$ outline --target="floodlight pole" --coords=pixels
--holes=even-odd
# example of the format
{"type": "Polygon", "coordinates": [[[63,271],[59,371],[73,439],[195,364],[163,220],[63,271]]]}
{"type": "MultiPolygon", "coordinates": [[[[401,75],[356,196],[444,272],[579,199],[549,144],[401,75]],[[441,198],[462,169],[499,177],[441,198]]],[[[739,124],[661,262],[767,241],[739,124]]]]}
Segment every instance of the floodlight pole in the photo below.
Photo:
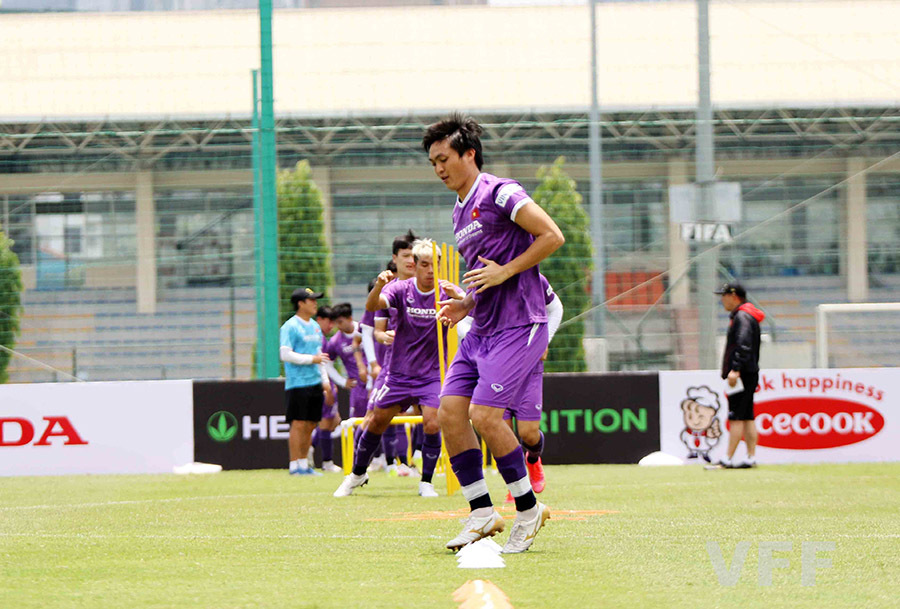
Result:
{"type": "Polygon", "coordinates": [[[602,305],[605,301],[605,265],[603,235],[602,182],[602,135],[600,129],[600,116],[598,92],[596,14],[596,0],[590,0],[591,56],[591,101],[589,125],[590,205],[589,205],[594,266],[592,276],[592,306],[597,307],[593,313],[593,336],[600,336],[604,335],[605,309],[602,305]]]}
{"type": "MultiPolygon", "coordinates": [[[[709,0],[697,0],[698,18],[698,73],[699,95],[696,119],[697,124],[696,139],[695,180],[697,185],[699,201],[697,221],[710,222],[717,220],[714,216],[714,190],[715,174],[713,129],[710,84],[709,11],[709,0]]],[[[715,349],[716,319],[716,298],[712,293],[715,288],[718,263],[717,251],[714,244],[701,242],[698,264],[698,344],[699,364],[701,369],[718,369],[715,349]]]]}
{"type": "Polygon", "coordinates": [[[274,111],[272,40],[272,0],[259,0],[260,36],[260,85],[261,91],[260,114],[260,179],[262,240],[262,277],[264,288],[263,314],[266,333],[266,343],[262,347],[264,365],[262,378],[274,378],[280,376],[280,365],[277,342],[280,326],[279,301],[277,204],[276,171],[276,145],[274,111]]]}

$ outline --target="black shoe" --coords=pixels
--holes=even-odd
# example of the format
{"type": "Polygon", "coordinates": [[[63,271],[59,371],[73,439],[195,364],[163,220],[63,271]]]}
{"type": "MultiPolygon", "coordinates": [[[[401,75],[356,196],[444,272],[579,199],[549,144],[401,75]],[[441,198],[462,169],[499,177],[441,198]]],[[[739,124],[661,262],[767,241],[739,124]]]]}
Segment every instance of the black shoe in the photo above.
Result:
{"type": "Polygon", "coordinates": [[[700,456],[708,463],[711,463],[711,459],[708,454],[704,453],[700,456]]]}
{"type": "Polygon", "coordinates": [[[695,452],[690,452],[687,457],[687,459],[696,459],[698,456],[699,455],[695,452]]]}

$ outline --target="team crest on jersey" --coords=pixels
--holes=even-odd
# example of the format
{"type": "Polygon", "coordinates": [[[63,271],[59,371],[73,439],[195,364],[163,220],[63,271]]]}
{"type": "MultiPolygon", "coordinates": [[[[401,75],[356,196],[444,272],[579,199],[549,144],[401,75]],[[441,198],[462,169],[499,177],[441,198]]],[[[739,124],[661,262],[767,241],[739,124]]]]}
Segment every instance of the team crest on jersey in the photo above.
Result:
{"type": "Polygon", "coordinates": [[[480,212],[478,208],[477,207],[473,209],[472,214],[471,216],[473,220],[476,219],[478,219],[480,216],[480,212]]]}

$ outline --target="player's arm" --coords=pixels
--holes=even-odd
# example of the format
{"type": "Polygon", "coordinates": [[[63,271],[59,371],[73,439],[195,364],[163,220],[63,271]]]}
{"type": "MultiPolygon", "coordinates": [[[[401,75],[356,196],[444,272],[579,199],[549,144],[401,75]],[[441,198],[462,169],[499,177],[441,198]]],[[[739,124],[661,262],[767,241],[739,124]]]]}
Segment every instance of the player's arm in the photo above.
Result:
{"type": "Polygon", "coordinates": [[[356,362],[359,376],[359,382],[363,383],[367,383],[367,369],[363,355],[360,349],[361,343],[361,334],[353,337],[353,345],[354,349],[353,356],[356,362]]]}
{"type": "Polygon", "coordinates": [[[489,288],[499,285],[511,277],[538,264],[558,249],[566,242],[560,229],[548,214],[530,199],[523,199],[523,204],[515,209],[511,216],[512,220],[535,238],[531,245],[521,254],[503,266],[480,256],[477,259],[486,266],[466,272],[464,278],[468,286],[477,288],[476,293],[480,293],[489,288]]]}
{"type": "Polygon", "coordinates": [[[370,371],[372,371],[378,364],[374,346],[374,332],[375,328],[366,324],[360,324],[361,342],[362,348],[368,362],[370,371]]]}
{"type": "Polygon", "coordinates": [[[375,340],[384,345],[390,345],[394,342],[395,332],[393,331],[388,331],[387,328],[388,319],[384,317],[377,317],[375,321],[374,338],[375,340]]]}
{"type": "Polygon", "coordinates": [[[327,353],[319,353],[315,355],[297,353],[292,350],[290,346],[282,345],[279,350],[280,360],[283,362],[287,362],[299,365],[319,364],[325,362],[329,362],[330,359],[327,353]]]}
{"type": "Polygon", "coordinates": [[[563,305],[557,294],[554,293],[553,299],[547,306],[548,329],[549,335],[548,343],[552,340],[561,323],[563,317],[564,309],[563,305]]]}
{"type": "Polygon", "coordinates": [[[474,321],[471,316],[467,316],[456,325],[458,334],[459,341],[463,340],[471,328],[474,321]]]}
{"type": "Polygon", "coordinates": [[[330,379],[332,381],[338,386],[342,388],[348,388],[348,379],[339,373],[335,367],[333,362],[329,362],[325,363],[326,379],[330,379]]]}
{"type": "Polygon", "coordinates": [[[375,311],[388,308],[389,304],[388,298],[381,294],[382,290],[386,284],[394,278],[394,274],[390,270],[385,270],[380,273],[376,279],[373,288],[367,296],[366,307],[366,311],[375,311]]]}

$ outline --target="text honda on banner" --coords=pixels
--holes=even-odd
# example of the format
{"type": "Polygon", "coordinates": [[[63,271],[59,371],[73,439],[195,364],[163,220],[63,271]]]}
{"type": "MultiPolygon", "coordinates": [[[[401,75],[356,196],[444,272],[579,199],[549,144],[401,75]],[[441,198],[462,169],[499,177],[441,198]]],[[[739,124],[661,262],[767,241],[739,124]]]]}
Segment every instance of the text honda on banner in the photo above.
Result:
{"type": "MultiPolygon", "coordinates": [[[[761,370],[756,390],[754,412],[759,439],[756,454],[759,463],[799,463],[900,460],[900,412],[896,406],[900,395],[900,371],[896,368],[851,368],[812,370],[761,370]]],[[[660,418],[660,446],[662,451],[686,459],[708,459],[715,462],[725,457],[728,444],[728,399],[725,393],[726,384],[716,371],[697,371],[659,372],[660,418]]],[[[743,442],[735,456],[744,456],[743,442]]]]}
{"type": "MultiPolygon", "coordinates": [[[[757,460],[762,463],[879,461],[900,460],[900,369],[893,368],[866,369],[762,370],[756,390],[754,414],[758,435],[757,460]]],[[[724,391],[726,384],[716,371],[670,371],[659,373],[661,451],[683,458],[707,458],[714,462],[726,456],[728,401],[724,391]]],[[[743,455],[744,446],[742,442],[738,454],[743,455]]]]}
{"type": "Polygon", "coordinates": [[[192,381],[172,381],[32,384],[0,385],[0,475],[43,475],[171,472],[174,466],[192,462],[193,456],[192,381]]]}

